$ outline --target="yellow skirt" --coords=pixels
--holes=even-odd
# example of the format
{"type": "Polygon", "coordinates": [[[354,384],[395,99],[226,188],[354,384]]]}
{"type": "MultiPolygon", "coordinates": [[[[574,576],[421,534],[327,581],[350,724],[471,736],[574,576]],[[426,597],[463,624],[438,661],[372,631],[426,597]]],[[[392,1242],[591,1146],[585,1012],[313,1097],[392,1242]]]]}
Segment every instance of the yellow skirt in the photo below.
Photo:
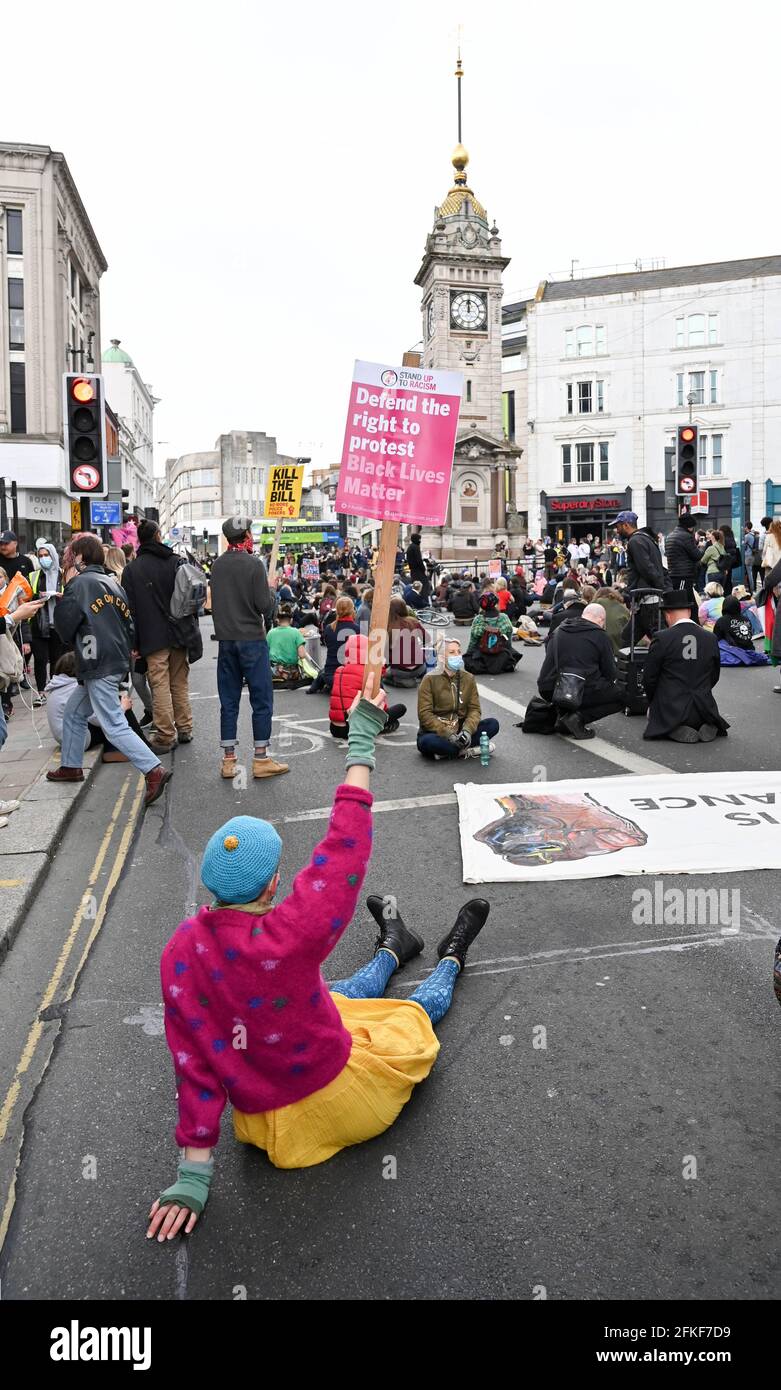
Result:
{"type": "Polygon", "coordinates": [[[275,1167],[298,1168],[321,1164],[343,1148],[377,1137],[391,1126],[412,1094],[414,1086],[425,1079],[434,1065],[440,1046],[426,1011],[415,1001],[392,999],[349,999],[335,992],[333,998],[343,1023],[352,1036],[352,1052],[342,1072],[329,1084],[300,1101],[273,1111],[249,1115],[234,1109],[234,1131],[237,1139],[265,1150],[275,1167]]]}

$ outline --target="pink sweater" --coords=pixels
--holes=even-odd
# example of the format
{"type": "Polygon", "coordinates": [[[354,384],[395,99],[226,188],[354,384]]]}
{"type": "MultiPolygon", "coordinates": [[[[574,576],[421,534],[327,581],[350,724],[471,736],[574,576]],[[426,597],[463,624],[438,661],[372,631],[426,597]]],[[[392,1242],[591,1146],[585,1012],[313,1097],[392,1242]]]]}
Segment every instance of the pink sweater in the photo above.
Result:
{"type": "Polygon", "coordinates": [[[353,917],[371,851],[371,793],[343,784],[337,788],[327,834],[314,851],[310,865],[297,874],[288,897],[266,914],[256,915],[229,908],[201,908],[196,916],[183,922],[165,948],[161,960],[166,1038],[175,1062],[179,1117],[175,1138],[180,1146],[211,1147],[218,1142],[220,1121],[226,1098],[244,1113],[260,1113],[286,1106],[326,1086],[343,1070],[351,1052],[351,1040],[319,970],[353,917]]]}

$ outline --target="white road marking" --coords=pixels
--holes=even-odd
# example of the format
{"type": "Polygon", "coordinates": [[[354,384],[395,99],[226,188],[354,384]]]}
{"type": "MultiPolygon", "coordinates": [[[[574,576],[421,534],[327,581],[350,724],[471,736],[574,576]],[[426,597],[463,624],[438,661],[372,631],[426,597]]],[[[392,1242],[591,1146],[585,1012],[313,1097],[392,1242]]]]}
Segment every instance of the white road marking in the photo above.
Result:
{"type": "MultiPolygon", "coordinates": [[[[623,956],[674,952],[679,953],[709,945],[723,946],[731,942],[766,941],[770,938],[764,933],[743,932],[738,936],[730,936],[698,934],[684,937],[650,939],[652,940],[598,945],[533,953],[525,957],[513,956],[480,962],[473,966],[467,965],[464,975],[473,976],[492,975],[561,964],[585,965],[594,960],[612,959],[623,956]]],[[[401,987],[414,989],[429,977],[399,982],[401,987]]]]}
{"type": "MultiPolygon", "coordinates": [[[[456,797],[454,793],[444,793],[425,797],[407,798],[383,801],[375,801],[372,808],[373,814],[397,810],[413,810],[429,807],[456,804],[456,797]]],[[[283,818],[283,823],[291,823],[327,819],[331,816],[332,804],[326,807],[316,808],[283,818]]]]}
{"type": "MultiPolygon", "coordinates": [[[[647,774],[676,771],[664,764],[610,744],[606,740],[596,737],[587,741],[575,740],[567,738],[566,743],[616,765],[630,773],[647,774]]],[[[495,704],[520,718],[525,717],[526,707],[514,700],[482,684],[478,684],[478,691],[481,699],[495,704]]]]}

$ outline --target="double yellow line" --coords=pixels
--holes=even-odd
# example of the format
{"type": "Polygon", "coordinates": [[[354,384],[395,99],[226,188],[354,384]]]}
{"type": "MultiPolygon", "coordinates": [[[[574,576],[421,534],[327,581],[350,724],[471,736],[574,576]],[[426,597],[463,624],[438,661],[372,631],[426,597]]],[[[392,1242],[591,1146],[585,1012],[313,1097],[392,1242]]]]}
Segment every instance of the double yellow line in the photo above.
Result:
{"type": "MultiPolygon", "coordinates": [[[[91,893],[102,871],[119,819],[128,797],[133,779],[130,775],[125,782],[100,845],[78,908],[73,918],[56,964],[36,1010],[36,1017],[30,1028],[12,1080],[0,1109],[0,1143],[4,1140],[11,1119],[21,1094],[22,1080],[34,1058],[45,1027],[40,1016],[54,1001],[80,933],[90,903],[91,893]]],[[[136,789],[92,926],[62,999],[63,1004],[70,1000],[94,942],[104,922],[109,903],[125,863],[136,825],[138,813],[145,787],[144,777],[139,777],[136,789]]],[[[0,1250],[4,1242],[15,1200],[16,1176],[14,1171],[0,1221],[0,1250]]],[[[41,1075],[48,1065],[47,1057],[41,1075]]]]}

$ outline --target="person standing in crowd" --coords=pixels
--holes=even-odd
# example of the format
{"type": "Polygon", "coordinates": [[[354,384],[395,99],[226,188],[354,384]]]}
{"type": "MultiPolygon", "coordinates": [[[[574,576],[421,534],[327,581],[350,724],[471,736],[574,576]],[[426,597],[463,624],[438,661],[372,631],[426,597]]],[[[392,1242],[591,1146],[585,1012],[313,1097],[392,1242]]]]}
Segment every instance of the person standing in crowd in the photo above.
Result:
{"type": "Polygon", "coordinates": [[[222,530],[228,544],[226,550],[214,563],[211,576],[212,611],[218,646],[217,682],[220,705],[220,742],[223,756],[221,776],[229,780],[235,776],[237,764],[236,753],[238,719],[243,683],[247,683],[251,707],[254,746],[253,777],[259,779],[288,773],[289,767],[269,755],[273,709],[273,685],[266,635],[273,621],[275,600],[269,588],[265,566],[253,553],[252,522],[250,518],[237,516],[225,521],[222,530]]]}
{"type": "MultiPolygon", "coordinates": [[[[764,578],[781,560],[781,520],[767,517],[761,520],[766,533],[764,539],[761,552],[761,568],[764,578]]],[[[4,553],[0,544],[0,556],[4,553]]]]}
{"type": "Polygon", "coordinates": [[[548,642],[544,661],[538,677],[538,689],[541,697],[548,702],[552,702],[560,673],[573,673],[581,678],[583,691],[581,702],[577,710],[558,714],[554,731],[578,740],[586,740],[596,736],[589,724],[625,710],[625,693],[617,679],[617,670],[612,644],[605,630],[606,610],[592,601],[584,609],[582,614],[565,618],[548,642]]]}
{"type": "Polygon", "coordinates": [[[752,522],[748,521],[744,527],[742,546],[744,571],[746,584],[752,594],[755,589],[755,560],[757,556],[757,536],[754,531],[752,522]]]}
{"type": "Polygon", "coordinates": [[[666,581],[660,550],[654,533],[649,528],[637,529],[638,516],[633,511],[621,511],[616,519],[616,530],[626,546],[627,562],[625,577],[627,590],[650,589],[658,590],[658,594],[644,594],[636,600],[635,637],[638,641],[644,636],[650,637],[660,629],[660,594],[665,589],[666,581]]]}
{"type": "Polygon", "coordinates": [[[69,581],[54,613],[55,628],[62,642],[74,648],[76,677],[79,685],[64,710],[61,767],[47,772],[47,780],[54,782],[83,781],[83,755],[88,736],[88,718],[94,713],[109,742],[144,775],[146,782],[145,805],[150,805],[160,797],[172,773],[164,768],[148,745],[129,728],[120,704],[120,684],[129,669],[135,634],[127,596],[115,578],[105,573],[103,548],[96,535],[84,534],[71,544],[76,575],[69,581]]]}
{"type": "Polygon", "coordinates": [[[138,528],[139,549],[135,559],[124,569],[121,582],[127,594],[136,632],[135,646],[138,656],[145,661],[152,697],[152,715],[157,734],[149,745],[158,756],[170,753],[178,742],[190,743],[193,736],[193,718],[189,695],[188,645],[195,639],[196,619],[173,620],[170,614],[170,604],[181,559],[169,547],[163,544],[159,527],[153,520],[142,520],[138,528]]]}
{"type": "MultiPolygon", "coordinates": [[[[32,620],[44,600],[39,599],[19,604],[13,614],[0,615],[0,636],[6,636],[13,642],[16,629],[32,620]]],[[[14,798],[10,800],[0,800],[0,829],[6,828],[8,816],[19,808],[20,802],[14,798]]],[[[0,704],[0,752],[5,744],[7,733],[5,691],[3,691],[3,700],[0,704]]]]}
{"type": "Polygon", "coordinates": [[[708,533],[708,544],[701,556],[700,563],[705,572],[705,582],[721,584],[724,571],[724,563],[726,555],[723,532],[719,529],[714,529],[708,533]]]}
{"type": "Polygon", "coordinates": [[[426,605],[430,598],[431,589],[428,571],[421,550],[421,537],[419,533],[413,533],[410,537],[410,542],[406,552],[406,560],[410,573],[411,582],[419,581],[421,585],[421,593],[426,605]]]}
{"type": "Polygon", "coordinates": [[[650,702],[646,728],[643,735],[645,739],[667,738],[682,743],[710,742],[718,736],[726,736],[729,725],[720,714],[712,692],[720,676],[720,656],[718,642],[714,635],[693,622],[680,590],[665,592],[661,606],[667,626],[652,642],[644,664],[643,683],[650,702]]]}
{"type": "MultiPolygon", "coordinates": [[[[17,534],[12,530],[6,530],[0,534],[0,562],[9,582],[19,573],[29,584],[35,568],[34,562],[26,555],[19,553],[17,534]]],[[[31,634],[26,622],[22,621],[14,629],[14,640],[22,653],[25,669],[31,652],[31,634]]],[[[18,686],[13,682],[6,693],[9,698],[19,693],[19,688],[26,690],[30,688],[24,671],[18,686]]]]}
{"type": "Polygon", "coordinates": [[[701,553],[693,534],[696,528],[696,519],[688,513],[681,513],[676,528],[666,537],[666,552],[668,572],[668,578],[671,588],[685,591],[694,617],[696,613],[696,605],[694,599],[694,590],[701,561],[701,553]]]}
{"type": "MultiPolygon", "coordinates": [[[[436,760],[479,757],[481,736],[484,732],[491,741],[499,731],[499,722],[493,718],[483,719],[476,679],[464,667],[460,643],[455,639],[444,644],[442,669],[426,673],[418,690],[418,720],[417,748],[424,757],[436,760]]],[[[489,752],[495,751],[491,742],[489,752]]]]}
{"type": "Polygon", "coordinates": [[[54,674],[54,668],[62,653],[62,645],[54,627],[54,612],[61,593],[59,557],[55,546],[44,538],[40,538],[35,542],[39,568],[32,573],[29,580],[34,597],[45,599],[30,622],[30,637],[37,694],[33,701],[34,708],[42,707],[46,702],[47,673],[54,674]]]}

